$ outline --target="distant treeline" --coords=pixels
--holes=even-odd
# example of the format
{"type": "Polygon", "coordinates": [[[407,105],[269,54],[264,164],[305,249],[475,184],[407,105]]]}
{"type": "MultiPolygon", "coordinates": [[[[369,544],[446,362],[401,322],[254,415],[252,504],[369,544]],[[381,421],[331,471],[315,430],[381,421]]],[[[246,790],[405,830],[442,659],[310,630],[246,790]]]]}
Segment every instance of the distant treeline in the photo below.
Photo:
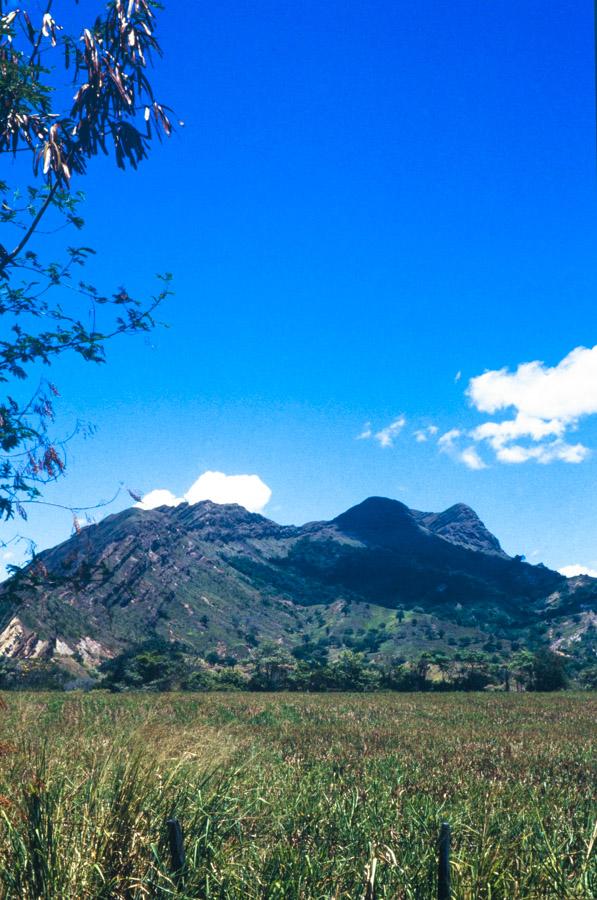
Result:
{"type": "Polygon", "coordinates": [[[19,662],[4,658],[0,663],[0,688],[17,690],[54,689],[63,690],[101,688],[117,692],[134,690],[233,691],[291,691],[320,692],[343,691],[368,692],[381,690],[404,691],[548,691],[561,690],[569,686],[590,689],[597,687],[597,666],[569,674],[564,656],[545,648],[534,651],[523,650],[513,654],[509,660],[497,663],[480,651],[456,652],[452,657],[442,653],[423,653],[415,660],[396,659],[375,663],[361,654],[347,649],[332,659],[319,645],[304,642],[291,652],[276,643],[265,643],[255,649],[250,659],[242,662],[213,652],[205,659],[190,655],[185,647],[160,640],[152,640],[138,645],[116,657],[103,663],[97,675],[75,678],[58,663],[35,660],[19,662]]]}

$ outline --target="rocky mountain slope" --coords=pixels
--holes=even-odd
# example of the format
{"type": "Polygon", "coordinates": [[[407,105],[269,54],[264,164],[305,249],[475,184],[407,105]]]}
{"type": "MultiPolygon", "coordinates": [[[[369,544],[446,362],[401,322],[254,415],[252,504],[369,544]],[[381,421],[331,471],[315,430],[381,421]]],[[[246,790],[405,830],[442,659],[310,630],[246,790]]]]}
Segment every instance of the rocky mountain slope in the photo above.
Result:
{"type": "Polygon", "coordinates": [[[460,503],[439,514],[414,511],[396,500],[370,498],[330,521],[310,523],[301,527],[283,526],[235,505],[218,505],[209,501],[151,510],[132,508],[90,526],[61,545],[40,554],[31,565],[0,587],[0,654],[20,658],[58,658],[93,668],[102,660],[153,636],[179,642],[200,655],[242,661],[263,639],[275,639],[290,647],[307,639],[326,645],[333,652],[347,646],[377,658],[396,656],[409,659],[424,649],[453,651],[466,647],[505,653],[531,641],[548,640],[563,650],[573,651],[595,620],[597,580],[587,578],[567,579],[552,570],[508,557],[471,508],[460,503]]]}

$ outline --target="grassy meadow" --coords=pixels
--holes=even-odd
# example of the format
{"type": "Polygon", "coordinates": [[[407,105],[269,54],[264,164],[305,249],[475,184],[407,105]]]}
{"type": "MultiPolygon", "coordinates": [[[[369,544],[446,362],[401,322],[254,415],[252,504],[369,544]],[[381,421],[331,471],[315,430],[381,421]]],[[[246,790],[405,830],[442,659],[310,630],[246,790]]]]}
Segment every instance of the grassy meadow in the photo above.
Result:
{"type": "Polygon", "coordinates": [[[445,818],[453,827],[453,897],[458,898],[590,898],[597,895],[595,863],[595,761],[592,755],[597,707],[594,694],[482,694],[110,694],[94,692],[88,694],[4,693],[0,711],[0,898],[285,898],[433,898],[435,889],[438,826],[445,818]],[[184,826],[187,863],[179,878],[170,874],[165,819],[175,814],[184,826]]]}

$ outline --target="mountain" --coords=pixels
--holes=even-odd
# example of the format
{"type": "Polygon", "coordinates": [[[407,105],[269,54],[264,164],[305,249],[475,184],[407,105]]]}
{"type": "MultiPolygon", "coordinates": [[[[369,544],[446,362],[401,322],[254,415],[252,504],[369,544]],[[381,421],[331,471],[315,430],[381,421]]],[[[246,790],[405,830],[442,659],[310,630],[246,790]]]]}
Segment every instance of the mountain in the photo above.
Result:
{"type": "Polygon", "coordinates": [[[471,508],[460,503],[441,513],[420,512],[388,498],[372,497],[329,521],[309,523],[301,527],[283,526],[236,505],[219,505],[209,501],[151,510],[131,508],[88,527],[55,548],[39,554],[31,564],[0,587],[0,655],[19,658],[56,659],[92,669],[102,661],[154,636],[178,642],[200,655],[242,661],[266,638],[291,646],[310,638],[334,652],[348,646],[376,658],[413,657],[425,649],[452,653],[461,648],[493,650],[498,655],[543,639],[568,652],[579,646],[594,620],[597,579],[568,579],[554,571],[509,557],[471,508]]]}
{"type": "Polygon", "coordinates": [[[507,558],[507,554],[503,551],[497,538],[488,531],[475,512],[468,506],[462,503],[458,503],[441,513],[427,513],[412,511],[418,523],[433,533],[465,548],[494,554],[507,558]]]}

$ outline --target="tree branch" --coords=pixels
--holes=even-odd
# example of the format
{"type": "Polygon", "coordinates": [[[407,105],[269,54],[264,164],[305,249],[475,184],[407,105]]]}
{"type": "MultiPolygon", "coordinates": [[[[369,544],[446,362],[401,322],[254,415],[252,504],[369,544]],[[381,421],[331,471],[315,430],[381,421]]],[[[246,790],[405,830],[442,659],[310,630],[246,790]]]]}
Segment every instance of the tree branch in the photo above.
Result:
{"type": "Polygon", "coordinates": [[[23,249],[32,236],[42,218],[52,201],[58,188],[58,182],[56,179],[44,203],[38,212],[21,240],[11,253],[4,254],[0,262],[0,274],[4,272],[7,268],[23,249]]]}

